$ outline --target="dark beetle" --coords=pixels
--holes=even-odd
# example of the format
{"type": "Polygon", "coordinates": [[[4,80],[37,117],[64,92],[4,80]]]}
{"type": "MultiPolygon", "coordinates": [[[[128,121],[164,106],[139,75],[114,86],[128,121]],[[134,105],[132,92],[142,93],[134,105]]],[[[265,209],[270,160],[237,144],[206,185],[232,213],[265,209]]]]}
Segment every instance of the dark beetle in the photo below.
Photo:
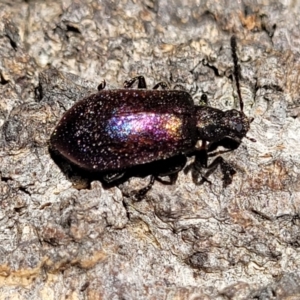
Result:
{"type": "MultiPolygon", "coordinates": [[[[55,129],[50,140],[51,148],[74,164],[84,169],[103,173],[103,179],[108,182],[118,179],[129,169],[133,167],[159,161],[170,162],[167,170],[159,170],[160,163],[157,164],[158,168],[152,175],[150,184],[139,192],[140,196],[145,194],[152,185],[157,176],[164,175],[177,174],[184,166],[186,162],[186,155],[195,155],[196,164],[207,168],[207,157],[212,145],[227,140],[235,141],[235,145],[229,148],[237,148],[248,131],[251,120],[244,114],[238,78],[239,69],[236,52],[236,41],[233,36],[231,42],[234,64],[234,71],[240,103],[241,111],[233,109],[225,112],[218,109],[206,106],[195,106],[189,93],[181,90],[166,90],[166,83],[159,83],[151,90],[147,90],[144,77],[138,76],[124,83],[124,89],[104,90],[105,84],[99,85],[99,92],[77,102],[72,108],[67,111],[55,129]],[[197,140],[202,140],[202,147],[196,148],[197,140]],[[139,89],[130,89],[137,80],[139,89]]],[[[223,172],[225,184],[230,184],[235,170],[219,156],[209,167],[214,169],[219,163],[223,172]]],[[[210,171],[203,178],[209,175],[210,171]]]]}

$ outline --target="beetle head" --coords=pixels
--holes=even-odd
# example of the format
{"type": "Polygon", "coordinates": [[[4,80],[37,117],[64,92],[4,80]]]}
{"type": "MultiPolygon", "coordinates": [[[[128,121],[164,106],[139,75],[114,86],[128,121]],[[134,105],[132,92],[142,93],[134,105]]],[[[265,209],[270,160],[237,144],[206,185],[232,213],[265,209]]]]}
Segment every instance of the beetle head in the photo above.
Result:
{"type": "Polygon", "coordinates": [[[233,109],[225,112],[224,111],[224,115],[222,119],[222,123],[223,131],[227,133],[226,135],[232,138],[241,140],[244,136],[245,137],[250,128],[250,124],[253,120],[254,119],[249,119],[243,112],[233,109]]]}

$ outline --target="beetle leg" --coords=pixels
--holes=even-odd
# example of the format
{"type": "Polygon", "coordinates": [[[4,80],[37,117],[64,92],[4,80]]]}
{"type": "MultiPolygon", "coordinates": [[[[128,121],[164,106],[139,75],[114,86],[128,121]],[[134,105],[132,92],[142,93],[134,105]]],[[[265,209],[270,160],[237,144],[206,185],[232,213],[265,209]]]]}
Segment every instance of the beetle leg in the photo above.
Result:
{"type": "Polygon", "coordinates": [[[124,88],[131,88],[136,81],[138,82],[138,89],[143,89],[141,88],[146,89],[147,87],[146,82],[144,76],[137,76],[133,78],[124,82],[124,88]]]}
{"type": "Polygon", "coordinates": [[[205,152],[201,149],[195,153],[195,160],[193,164],[192,165],[192,177],[195,184],[200,185],[204,183],[205,182],[211,183],[208,179],[208,178],[217,168],[220,164],[220,166],[223,176],[223,184],[225,188],[228,185],[232,182],[232,178],[233,176],[236,172],[233,167],[220,156],[214,159],[212,163],[205,167],[209,170],[203,175],[201,173],[202,168],[204,168],[203,163],[203,158],[201,158],[201,155],[206,155],[206,159],[209,155],[203,153],[205,152]],[[202,179],[199,182],[199,173],[202,179]]]}
{"type": "Polygon", "coordinates": [[[212,151],[209,146],[210,146],[210,143],[207,147],[207,143],[204,139],[200,148],[193,152],[195,158],[193,163],[185,169],[185,174],[191,170],[194,183],[198,185],[202,184],[205,182],[211,183],[208,178],[216,169],[220,165],[223,174],[223,178],[224,188],[232,182],[232,177],[236,172],[231,165],[227,162],[220,156],[214,159],[213,162],[208,165],[208,157],[212,157],[227,152],[232,151],[232,149],[217,151],[213,153],[208,153],[212,151]],[[203,168],[208,169],[204,176],[200,173],[203,168]],[[199,182],[199,173],[202,179],[199,182]]]}
{"type": "Polygon", "coordinates": [[[97,88],[98,90],[99,91],[104,89],[106,85],[106,81],[104,80],[102,81],[101,81],[97,88]]]}
{"type": "Polygon", "coordinates": [[[151,175],[149,184],[145,187],[136,192],[135,195],[134,195],[137,201],[141,201],[142,199],[146,194],[152,187],[154,183],[156,178],[155,177],[154,175],[151,175]]]}
{"type": "Polygon", "coordinates": [[[195,162],[200,163],[201,166],[205,168],[207,168],[208,160],[208,155],[207,144],[205,140],[203,140],[202,144],[200,149],[196,151],[195,156],[195,162]]]}
{"type": "Polygon", "coordinates": [[[185,155],[178,155],[174,157],[172,157],[164,161],[164,165],[162,169],[160,166],[159,172],[156,174],[157,180],[164,184],[173,184],[177,181],[178,174],[184,167],[186,165],[187,159],[185,155]],[[167,176],[169,177],[169,181],[163,180],[159,177],[165,177],[163,176],[167,176]]]}
{"type": "Polygon", "coordinates": [[[201,96],[200,100],[199,105],[206,106],[208,103],[208,99],[207,94],[203,93],[201,96]]]}
{"type": "Polygon", "coordinates": [[[167,83],[165,82],[160,82],[156,84],[152,89],[156,89],[161,88],[163,90],[169,89],[169,87],[167,83]]]}
{"type": "Polygon", "coordinates": [[[202,168],[207,168],[208,161],[208,157],[207,142],[208,141],[202,140],[202,144],[200,148],[195,150],[189,154],[191,155],[189,156],[194,156],[194,162],[190,164],[186,167],[184,171],[185,173],[186,174],[191,171],[193,180],[197,185],[198,183],[198,178],[202,168]]]}
{"type": "Polygon", "coordinates": [[[187,166],[184,170],[186,174],[190,171],[191,171],[192,178],[194,183],[198,185],[200,185],[204,183],[205,182],[211,183],[206,177],[210,174],[205,174],[205,178],[201,173],[202,169],[207,169],[208,159],[208,153],[206,148],[205,147],[201,147],[201,148],[196,150],[193,154],[194,154],[194,162],[187,166]],[[201,181],[199,181],[199,176],[201,176],[201,181]]]}

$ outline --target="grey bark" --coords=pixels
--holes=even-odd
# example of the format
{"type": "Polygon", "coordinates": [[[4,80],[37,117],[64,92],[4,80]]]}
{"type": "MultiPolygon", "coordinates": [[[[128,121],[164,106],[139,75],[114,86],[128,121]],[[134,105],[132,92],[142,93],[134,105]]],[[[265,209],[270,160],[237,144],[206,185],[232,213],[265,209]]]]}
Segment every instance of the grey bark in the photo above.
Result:
{"type": "Polygon", "coordinates": [[[300,6],[297,1],[207,1],[200,0],[94,1],[2,1],[0,5],[0,239],[0,299],[300,299],[300,182],[300,100],[299,91],[300,53],[299,18],[300,6]],[[255,144],[246,138],[237,150],[224,155],[225,159],[234,165],[237,171],[232,184],[224,189],[220,170],[211,175],[212,184],[194,185],[190,173],[180,172],[176,185],[164,185],[157,181],[143,201],[137,202],[125,195],[148,184],[149,178],[132,178],[122,185],[105,190],[99,181],[90,182],[78,174],[71,176],[60,169],[49,154],[48,145],[50,134],[64,112],[77,101],[95,91],[98,84],[105,78],[108,88],[121,87],[124,81],[139,74],[145,76],[149,87],[160,81],[182,85],[191,93],[197,104],[203,92],[208,95],[209,105],[225,110],[238,106],[234,83],[231,76],[233,65],[230,46],[230,36],[237,35],[241,74],[241,83],[246,115],[255,118],[248,135],[256,139],[255,144]]]}

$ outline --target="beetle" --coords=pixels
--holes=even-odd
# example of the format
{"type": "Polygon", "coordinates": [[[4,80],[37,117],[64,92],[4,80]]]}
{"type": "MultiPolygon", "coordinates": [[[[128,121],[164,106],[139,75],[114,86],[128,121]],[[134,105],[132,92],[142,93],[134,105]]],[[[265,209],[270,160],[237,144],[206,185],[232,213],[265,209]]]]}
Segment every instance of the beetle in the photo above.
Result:
{"type": "Polygon", "coordinates": [[[149,184],[137,193],[139,198],[146,194],[158,177],[164,175],[174,175],[175,180],[178,173],[186,164],[188,155],[195,155],[195,165],[209,169],[201,181],[208,181],[207,176],[220,164],[224,177],[224,184],[227,185],[231,183],[235,171],[220,155],[208,166],[208,157],[215,145],[227,140],[232,141],[234,146],[226,146],[230,151],[237,148],[248,131],[252,120],[244,114],[239,81],[239,68],[236,50],[236,39],[233,35],[231,39],[232,54],[234,63],[234,76],[236,83],[240,106],[240,110],[233,109],[224,111],[211,107],[195,105],[191,96],[188,92],[181,90],[167,90],[167,83],[161,82],[157,84],[150,90],[146,89],[146,83],[143,76],[138,76],[126,81],[123,89],[106,90],[104,81],[98,86],[98,92],[79,101],[66,112],[54,130],[50,138],[50,147],[56,152],[67,160],[85,170],[102,173],[104,182],[113,182],[122,177],[132,168],[149,164],[155,165],[149,184]],[[198,149],[196,145],[200,139],[203,145],[198,149]],[[132,87],[137,82],[137,88],[132,87]]]}

